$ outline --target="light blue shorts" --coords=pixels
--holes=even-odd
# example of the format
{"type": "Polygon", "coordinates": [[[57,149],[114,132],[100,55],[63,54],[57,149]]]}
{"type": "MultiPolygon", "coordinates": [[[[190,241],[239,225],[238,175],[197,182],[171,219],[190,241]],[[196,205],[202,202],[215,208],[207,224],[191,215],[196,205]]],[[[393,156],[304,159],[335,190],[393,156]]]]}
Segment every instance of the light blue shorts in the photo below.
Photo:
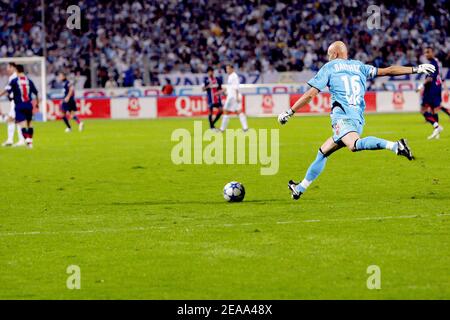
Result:
{"type": "Polygon", "coordinates": [[[335,143],[339,143],[344,136],[351,132],[355,132],[361,135],[363,130],[363,125],[360,121],[352,119],[333,119],[332,121],[333,135],[333,139],[335,143]]]}

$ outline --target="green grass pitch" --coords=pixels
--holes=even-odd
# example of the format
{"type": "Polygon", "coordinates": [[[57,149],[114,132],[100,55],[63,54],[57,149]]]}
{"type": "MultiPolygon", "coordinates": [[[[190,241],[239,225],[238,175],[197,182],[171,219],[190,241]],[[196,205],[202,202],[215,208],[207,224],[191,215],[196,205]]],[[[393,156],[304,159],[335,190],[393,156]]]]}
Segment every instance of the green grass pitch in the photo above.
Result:
{"type": "MultiPolygon", "coordinates": [[[[300,179],[315,156],[319,145],[332,134],[328,117],[297,117],[281,128],[274,118],[250,118],[249,125],[255,128],[280,128],[280,167],[277,175],[261,176],[259,165],[173,165],[169,154],[175,143],[170,141],[172,131],[177,128],[194,129],[192,120],[173,119],[145,121],[86,121],[86,132],[65,134],[62,122],[35,123],[35,149],[0,148],[0,299],[360,299],[450,299],[450,133],[444,131],[440,140],[427,141],[432,129],[419,114],[368,115],[364,135],[374,135],[388,139],[408,138],[417,160],[412,163],[387,151],[350,152],[342,150],[331,156],[324,172],[298,203],[291,200],[286,185],[290,178],[300,179]],[[231,180],[239,180],[246,188],[246,198],[242,203],[228,204],[222,198],[222,187],[231,180]],[[369,290],[366,285],[368,265],[378,265],[381,270],[381,290],[369,290]],[[66,289],[68,265],[78,265],[81,270],[81,290],[66,289]]],[[[233,118],[229,127],[238,129],[239,121],[233,118]]],[[[6,128],[1,125],[0,140],[5,138],[6,128]]],[[[449,119],[442,115],[443,126],[449,119]]]]}

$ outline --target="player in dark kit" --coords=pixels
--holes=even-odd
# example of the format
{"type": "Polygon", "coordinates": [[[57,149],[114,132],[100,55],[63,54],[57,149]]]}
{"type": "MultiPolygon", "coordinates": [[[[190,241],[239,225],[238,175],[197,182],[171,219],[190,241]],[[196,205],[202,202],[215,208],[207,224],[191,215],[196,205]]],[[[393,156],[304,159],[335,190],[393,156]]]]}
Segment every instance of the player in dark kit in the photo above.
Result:
{"type": "Polygon", "coordinates": [[[204,83],[203,91],[206,91],[207,95],[209,109],[209,113],[208,118],[211,129],[215,129],[215,124],[219,119],[223,113],[222,108],[221,94],[223,93],[222,86],[222,82],[220,78],[214,76],[214,71],[212,67],[208,67],[207,72],[208,76],[204,83]],[[213,112],[214,108],[218,108],[218,111],[216,115],[213,120],[213,112]]]}
{"type": "Polygon", "coordinates": [[[75,94],[73,85],[67,78],[64,72],[60,72],[58,75],[58,79],[62,84],[64,91],[64,97],[63,102],[61,106],[63,117],[62,118],[67,127],[65,131],[70,133],[72,129],[69,120],[69,116],[74,120],[75,120],[79,127],[79,131],[82,131],[84,127],[84,123],[80,121],[76,114],[77,108],[75,98],[75,94]]]}
{"type": "Polygon", "coordinates": [[[31,149],[33,145],[33,138],[34,130],[31,124],[33,112],[33,101],[36,101],[36,107],[38,107],[38,102],[37,98],[38,92],[33,82],[24,73],[24,67],[21,65],[16,65],[17,77],[11,80],[7,87],[7,92],[13,96],[15,107],[15,123],[20,126],[24,137],[26,145],[31,149]]]}
{"type": "Polygon", "coordinates": [[[449,115],[450,113],[448,109],[441,107],[442,97],[442,80],[440,74],[439,62],[435,58],[433,48],[427,47],[425,50],[425,56],[435,68],[435,72],[427,76],[424,83],[418,87],[418,91],[423,91],[421,109],[421,111],[427,122],[429,122],[434,127],[433,133],[427,139],[439,139],[440,135],[444,128],[439,124],[438,111],[440,109],[449,115]]]}

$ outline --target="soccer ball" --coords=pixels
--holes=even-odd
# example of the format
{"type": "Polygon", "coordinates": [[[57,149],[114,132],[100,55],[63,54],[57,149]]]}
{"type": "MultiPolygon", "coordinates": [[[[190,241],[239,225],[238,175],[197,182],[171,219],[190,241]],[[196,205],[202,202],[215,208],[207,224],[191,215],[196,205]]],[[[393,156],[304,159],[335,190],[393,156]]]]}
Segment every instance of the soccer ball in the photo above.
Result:
{"type": "Polygon", "coordinates": [[[244,198],[245,194],[245,190],[243,185],[241,183],[234,181],[233,181],[226,184],[223,190],[223,195],[226,201],[231,202],[241,202],[244,198]]]}

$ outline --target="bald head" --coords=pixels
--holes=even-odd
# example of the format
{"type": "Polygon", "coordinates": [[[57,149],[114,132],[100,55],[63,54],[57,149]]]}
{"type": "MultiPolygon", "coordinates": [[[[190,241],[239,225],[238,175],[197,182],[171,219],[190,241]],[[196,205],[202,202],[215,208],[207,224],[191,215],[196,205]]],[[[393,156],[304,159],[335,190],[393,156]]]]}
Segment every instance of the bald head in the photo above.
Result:
{"type": "Polygon", "coordinates": [[[347,59],[348,57],[348,53],[346,45],[341,41],[334,41],[329,47],[327,52],[329,61],[339,58],[340,59],[347,59]]]}

